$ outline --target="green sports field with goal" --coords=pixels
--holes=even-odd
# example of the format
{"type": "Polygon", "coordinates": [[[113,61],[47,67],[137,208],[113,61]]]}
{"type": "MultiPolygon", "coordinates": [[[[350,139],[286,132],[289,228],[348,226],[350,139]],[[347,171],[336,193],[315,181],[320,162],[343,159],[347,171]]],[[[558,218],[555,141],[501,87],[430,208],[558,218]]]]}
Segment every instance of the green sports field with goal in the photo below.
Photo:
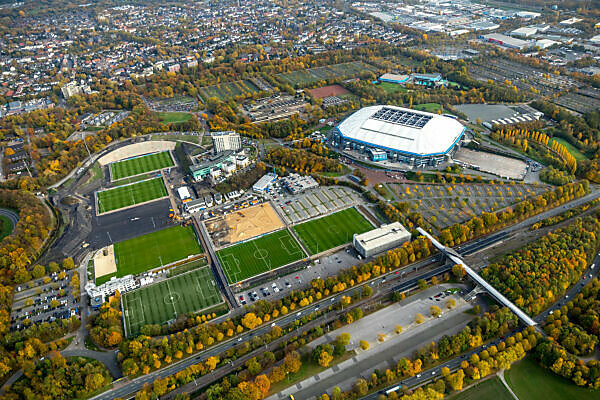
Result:
{"type": "Polygon", "coordinates": [[[217,255],[230,284],[233,284],[293,262],[306,256],[300,246],[287,230],[284,229],[279,231],[217,251],[217,255]]]}
{"type": "Polygon", "coordinates": [[[98,214],[104,213],[131,206],[156,199],[162,198],[168,195],[167,190],[161,177],[158,177],[100,191],[96,193],[97,197],[98,214]]]}
{"type": "Polygon", "coordinates": [[[114,250],[117,272],[96,279],[96,284],[99,285],[107,281],[113,276],[122,277],[130,274],[135,275],[178,261],[203,252],[202,248],[198,243],[195,232],[191,226],[174,226],[114,244],[114,250]]]}
{"type": "Polygon", "coordinates": [[[148,324],[163,324],[182,315],[207,310],[223,302],[219,290],[209,267],[203,267],[184,274],[173,277],[166,280],[125,293],[123,297],[124,319],[127,336],[137,335],[141,327],[148,324]]]}
{"type": "Polygon", "coordinates": [[[174,166],[174,162],[169,151],[164,151],[158,153],[148,154],[125,160],[116,162],[110,164],[111,176],[111,180],[115,181],[132,176],[138,175],[153,171],[159,170],[165,168],[174,166]]]}
{"type": "Polygon", "coordinates": [[[293,229],[311,255],[316,254],[352,241],[353,235],[362,233],[374,229],[368,220],[359,213],[356,209],[352,207],[321,218],[312,220],[293,226],[293,229]]]}

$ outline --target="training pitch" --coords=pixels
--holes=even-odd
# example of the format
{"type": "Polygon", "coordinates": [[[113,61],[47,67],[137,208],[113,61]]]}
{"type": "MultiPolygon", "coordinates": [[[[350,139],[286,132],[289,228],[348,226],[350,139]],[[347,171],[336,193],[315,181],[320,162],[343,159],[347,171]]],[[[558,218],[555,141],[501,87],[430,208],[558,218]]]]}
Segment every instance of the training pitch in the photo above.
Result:
{"type": "Polygon", "coordinates": [[[301,248],[291,235],[287,230],[281,230],[253,240],[238,244],[218,251],[217,255],[230,284],[233,284],[293,262],[303,258],[305,255],[301,248]]]}
{"type": "Polygon", "coordinates": [[[149,154],[136,157],[121,161],[115,162],[110,164],[111,176],[111,180],[117,180],[133,176],[174,166],[175,165],[169,151],[164,151],[157,153],[149,154]]]}
{"type": "Polygon", "coordinates": [[[202,249],[198,243],[196,236],[191,226],[175,226],[148,234],[120,242],[114,244],[114,252],[117,269],[116,273],[103,276],[95,281],[97,285],[107,281],[113,276],[120,277],[131,274],[135,275],[181,260],[186,259],[188,256],[202,253],[202,249]]]}
{"type": "Polygon", "coordinates": [[[166,197],[168,195],[167,190],[161,177],[150,179],[101,191],[96,193],[98,214],[102,214],[108,212],[150,201],[166,197]]]}
{"type": "Polygon", "coordinates": [[[188,313],[195,313],[223,302],[217,286],[209,267],[204,267],[130,292],[125,293],[123,297],[124,314],[126,333],[129,336],[138,334],[141,327],[148,324],[162,324],[188,313]]]}
{"type": "Polygon", "coordinates": [[[294,230],[307,249],[312,254],[316,254],[352,241],[353,235],[363,233],[374,228],[355,208],[349,208],[330,215],[293,226],[294,230]]]}

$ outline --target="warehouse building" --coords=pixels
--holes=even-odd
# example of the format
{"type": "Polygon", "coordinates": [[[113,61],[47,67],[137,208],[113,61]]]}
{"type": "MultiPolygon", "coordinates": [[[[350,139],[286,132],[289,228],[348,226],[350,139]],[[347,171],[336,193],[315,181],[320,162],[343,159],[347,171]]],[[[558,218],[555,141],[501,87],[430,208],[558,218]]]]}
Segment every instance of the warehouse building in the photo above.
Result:
{"type": "Polygon", "coordinates": [[[400,222],[394,222],[394,223],[383,225],[379,228],[360,234],[355,234],[353,237],[353,245],[359,254],[366,258],[399,246],[403,243],[409,241],[411,237],[411,233],[406,230],[400,222]]]}
{"type": "Polygon", "coordinates": [[[448,116],[392,106],[379,105],[362,108],[347,118],[337,126],[334,135],[334,144],[345,151],[362,154],[374,161],[385,162],[400,162],[414,167],[435,166],[452,156],[458,148],[466,128],[456,119],[448,116]]]}
{"type": "Polygon", "coordinates": [[[268,173],[264,175],[253,185],[253,191],[258,193],[262,193],[269,192],[269,189],[272,183],[276,180],[277,176],[273,173],[268,173]]]}

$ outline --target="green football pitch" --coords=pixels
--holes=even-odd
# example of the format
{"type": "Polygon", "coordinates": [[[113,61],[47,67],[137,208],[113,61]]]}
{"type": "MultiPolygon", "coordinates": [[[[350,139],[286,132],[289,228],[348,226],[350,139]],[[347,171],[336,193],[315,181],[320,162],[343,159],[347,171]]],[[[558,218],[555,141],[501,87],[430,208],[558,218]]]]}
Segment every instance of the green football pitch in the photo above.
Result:
{"type": "Polygon", "coordinates": [[[256,239],[235,245],[218,251],[217,255],[230,284],[236,283],[257,275],[277,268],[303,258],[305,255],[300,246],[287,230],[281,230],[256,239]]]}
{"type": "Polygon", "coordinates": [[[111,180],[117,180],[136,175],[158,170],[169,167],[174,166],[173,159],[168,151],[162,151],[164,152],[155,153],[141,156],[113,163],[110,164],[111,174],[111,180]]]}
{"type": "Polygon", "coordinates": [[[374,228],[355,208],[349,208],[318,219],[311,220],[293,227],[294,230],[307,249],[312,254],[316,254],[346,243],[351,242],[354,234],[361,234],[374,228]]]}
{"type": "Polygon", "coordinates": [[[115,259],[117,268],[117,272],[114,274],[103,276],[95,280],[97,285],[101,284],[109,280],[111,276],[121,277],[130,274],[134,275],[169,264],[173,262],[185,259],[189,256],[199,254],[203,251],[197,240],[196,236],[191,226],[175,226],[114,244],[115,259]]]}
{"type": "Polygon", "coordinates": [[[141,327],[148,324],[162,324],[188,313],[194,313],[206,309],[223,302],[216,283],[209,267],[204,267],[192,271],[124,294],[123,301],[125,326],[128,336],[137,335],[141,327]]]}
{"type": "Polygon", "coordinates": [[[150,179],[97,192],[98,214],[100,214],[160,198],[167,196],[167,191],[162,178],[159,177],[150,179]]]}

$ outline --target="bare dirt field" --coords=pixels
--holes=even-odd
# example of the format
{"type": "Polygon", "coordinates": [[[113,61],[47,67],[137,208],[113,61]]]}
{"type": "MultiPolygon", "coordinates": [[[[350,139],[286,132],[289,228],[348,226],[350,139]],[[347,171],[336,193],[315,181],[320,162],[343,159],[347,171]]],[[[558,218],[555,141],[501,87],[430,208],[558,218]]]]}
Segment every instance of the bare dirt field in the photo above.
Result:
{"type": "Polygon", "coordinates": [[[264,203],[251,207],[233,212],[229,214],[212,219],[205,222],[207,228],[215,245],[219,247],[250,239],[257,236],[280,229],[285,226],[275,211],[269,203],[264,203]]]}
{"type": "Polygon", "coordinates": [[[309,91],[312,96],[316,98],[322,98],[332,96],[336,96],[345,94],[350,93],[345,88],[341,86],[336,84],[337,85],[332,85],[314,89],[310,89],[309,91]]]}
{"type": "Polygon", "coordinates": [[[94,256],[94,267],[95,279],[106,275],[112,274],[117,272],[116,263],[114,253],[114,245],[110,245],[98,251],[94,256]]]}

